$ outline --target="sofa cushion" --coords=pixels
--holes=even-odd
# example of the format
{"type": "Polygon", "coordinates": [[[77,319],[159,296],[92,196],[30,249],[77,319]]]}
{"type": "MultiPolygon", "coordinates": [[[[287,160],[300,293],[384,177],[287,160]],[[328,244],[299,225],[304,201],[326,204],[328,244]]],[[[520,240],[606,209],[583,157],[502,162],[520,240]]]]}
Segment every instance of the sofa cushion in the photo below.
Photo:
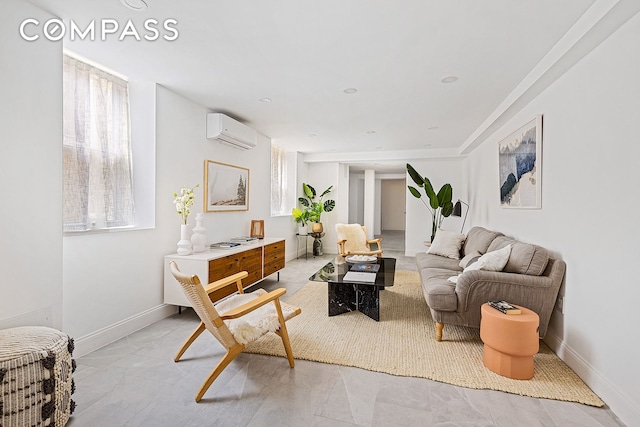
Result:
{"type": "Polygon", "coordinates": [[[465,268],[478,260],[482,254],[476,251],[475,251],[466,255],[460,260],[459,265],[461,268],[465,268]]]}
{"type": "Polygon", "coordinates": [[[500,236],[495,239],[490,246],[488,250],[497,250],[507,245],[511,244],[511,254],[507,263],[503,270],[506,272],[539,276],[543,274],[547,265],[549,259],[549,255],[547,249],[536,245],[520,242],[504,236],[500,236]]]}
{"type": "Polygon", "coordinates": [[[476,262],[471,264],[464,269],[464,272],[476,270],[494,271],[497,272],[502,271],[509,260],[512,246],[509,244],[503,248],[493,251],[489,251],[480,257],[476,262]]]}
{"type": "Polygon", "coordinates": [[[503,235],[503,233],[491,231],[481,227],[474,227],[468,232],[463,248],[463,256],[475,252],[482,254],[486,253],[490,245],[495,238],[503,235]]]}
{"type": "Polygon", "coordinates": [[[460,250],[462,245],[465,240],[465,235],[459,233],[443,230],[438,230],[433,242],[427,251],[428,254],[438,255],[454,259],[460,259],[460,250]]]}
{"type": "Polygon", "coordinates": [[[448,278],[451,276],[452,272],[446,269],[432,268],[428,268],[420,271],[422,282],[423,293],[426,301],[429,307],[434,310],[445,311],[455,311],[457,308],[457,296],[455,292],[455,284],[448,282],[448,278]]]}
{"type": "Polygon", "coordinates": [[[449,270],[450,272],[449,276],[458,272],[462,271],[462,269],[459,265],[457,260],[444,257],[436,255],[424,253],[417,253],[416,256],[416,263],[418,271],[427,268],[439,268],[449,270]]]}

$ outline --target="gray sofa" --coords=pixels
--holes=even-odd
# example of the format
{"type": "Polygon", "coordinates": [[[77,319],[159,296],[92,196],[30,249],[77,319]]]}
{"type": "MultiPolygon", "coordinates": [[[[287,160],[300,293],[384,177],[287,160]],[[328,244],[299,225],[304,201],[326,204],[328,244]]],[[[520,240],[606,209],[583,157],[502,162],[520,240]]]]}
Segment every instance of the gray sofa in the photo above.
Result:
{"type": "Polygon", "coordinates": [[[470,254],[482,254],[504,248],[508,243],[512,245],[508,262],[502,271],[498,272],[476,270],[464,272],[459,260],[432,254],[420,253],[415,256],[424,295],[436,325],[436,340],[441,341],[444,324],[451,324],[479,328],[481,316],[481,305],[491,300],[502,300],[531,309],[540,316],[539,334],[541,338],[545,336],[549,322],[565,272],[566,264],[562,260],[550,257],[546,248],[517,241],[498,232],[488,230],[481,227],[474,227],[468,233],[460,252],[461,259],[470,254]],[[460,275],[455,283],[449,282],[449,277],[460,275]]]}

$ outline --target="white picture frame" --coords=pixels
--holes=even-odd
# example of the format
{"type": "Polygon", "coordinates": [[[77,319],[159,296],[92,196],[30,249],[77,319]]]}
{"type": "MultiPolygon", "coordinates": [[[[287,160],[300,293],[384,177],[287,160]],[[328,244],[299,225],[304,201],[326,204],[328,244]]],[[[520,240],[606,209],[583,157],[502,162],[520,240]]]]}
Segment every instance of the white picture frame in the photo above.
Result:
{"type": "Polygon", "coordinates": [[[543,116],[540,114],[510,134],[498,143],[499,183],[499,198],[502,208],[527,209],[542,209],[542,136],[543,116]]]}

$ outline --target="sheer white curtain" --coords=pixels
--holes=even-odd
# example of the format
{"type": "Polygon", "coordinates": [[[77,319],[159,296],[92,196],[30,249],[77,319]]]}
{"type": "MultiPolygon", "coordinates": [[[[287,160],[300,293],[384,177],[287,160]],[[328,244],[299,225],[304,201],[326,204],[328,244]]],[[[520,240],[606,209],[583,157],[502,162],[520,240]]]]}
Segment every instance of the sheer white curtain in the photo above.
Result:
{"type": "Polygon", "coordinates": [[[286,205],[287,166],[286,157],[286,151],[272,143],[271,148],[271,212],[272,216],[281,215],[288,213],[286,205]]]}
{"type": "Polygon", "coordinates": [[[63,110],[64,212],[64,231],[82,231],[94,229],[129,226],[134,224],[134,206],[129,121],[128,82],[90,65],[65,55],[64,59],[63,110]]]}

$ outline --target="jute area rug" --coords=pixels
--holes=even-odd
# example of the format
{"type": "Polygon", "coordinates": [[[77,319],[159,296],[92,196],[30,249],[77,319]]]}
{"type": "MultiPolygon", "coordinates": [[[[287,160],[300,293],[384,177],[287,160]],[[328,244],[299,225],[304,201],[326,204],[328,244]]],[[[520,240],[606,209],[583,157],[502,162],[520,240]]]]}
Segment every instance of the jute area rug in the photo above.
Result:
{"type": "MultiPolygon", "coordinates": [[[[310,282],[287,301],[301,308],[302,314],[288,321],[287,325],[295,358],[354,367],[401,376],[420,377],[469,388],[497,390],[526,396],[576,402],[599,407],[604,405],[603,401],[589,389],[583,381],[541,341],[539,353],[534,357],[535,374],[532,380],[513,380],[491,372],[482,363],[483,345],[477,329],[445,325],[442,343],[435,340],[435,327],[422,293],[417,272],[396,271],[394,286],[381,292],[380,322],[376,322],[358,311],[331,317],[327,316],[327,283],[310,282]]],[[[282,341],[276,334],[268,334],[249,346],[245,351],[285,357],[282,341]]]]}

